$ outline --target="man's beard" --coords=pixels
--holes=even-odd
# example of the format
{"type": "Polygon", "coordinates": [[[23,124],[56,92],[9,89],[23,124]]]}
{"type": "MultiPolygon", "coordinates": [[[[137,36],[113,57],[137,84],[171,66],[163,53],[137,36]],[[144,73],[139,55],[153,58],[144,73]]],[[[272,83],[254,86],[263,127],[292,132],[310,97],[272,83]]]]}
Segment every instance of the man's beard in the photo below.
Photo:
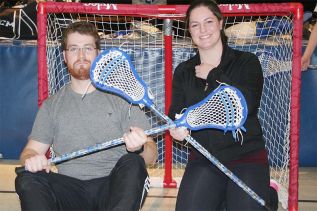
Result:
{"type": "Polygon", "coordinates": [[[68,68],[70,75],[76,79],[81,80],[86,80],[90,78],[90,65],[91,65],[90,61],[86,60],[82,61],[77,60],[73,65],[73,68],[68,68]],[[83,63],[85,64],[80,64],[83,63]]]}

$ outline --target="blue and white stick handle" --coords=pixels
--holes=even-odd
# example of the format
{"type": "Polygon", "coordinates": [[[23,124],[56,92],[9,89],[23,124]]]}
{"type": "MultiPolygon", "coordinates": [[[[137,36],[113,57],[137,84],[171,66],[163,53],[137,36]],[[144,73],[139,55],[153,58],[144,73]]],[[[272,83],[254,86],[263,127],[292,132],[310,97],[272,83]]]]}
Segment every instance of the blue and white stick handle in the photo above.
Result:
{"type": "MultiPolygon", "coordinates": [[[[49,161],[50,164],[56,164],[72,159],[79,157],[96,152],[112,147],[124,144],[124,142],[123,138],[120,138],[101,143],[98,143],[92,146],[76,151],[64,154],[60,156],[52,157],[49,161]]],[[[171,125],[167,124],[162,126],[154,128],[144,131],[146,135],[151,135],[159,133],[169,129],[169,128],[174,127],[175,127],[175,123],[171,125]]],[[[23,166],[22,167],[18,167],[15,169],[16,173],[20,173],[28,170],[23,166]]]]}
{"type": "MultiPolygon", "coordinates": [[[[150,97],[148,89],[146,85],[138,75],[130,58],[125,52],[117,48],[113,48],[104,51],[97,57],[91,67],[90,76],[93,84],[99,89],[115,93],[123,97],[131,103],[145,105],[155,112],[158,115],[168,122],[168,124],[172,124],[172,120],[164,114],[156,109],[150,97]]],[[[246,119],[247,113],[247,108],[244,97],[238,90],[233,87],[227,86],[221,86],[217,89],[226,89],[231,90],[222,95],[216,96],[214,103],[215,107],[210,109],[211,117],[214,121],[211,123],[215,128],[224,130],[225,132],[229,130],[235,134],[236,131],[243,130],[243,125],[246,119]],[[234,97],[228,96],[231,93],[235,93],[234,97]]],[[[222,164],[194,139],[190,136],[186,136],[186,140],[216,166],[234,182],[260,204],[268,209],[269,208],[265,201],[260,197],[242,181],[237,177],[227,168],[222,164]]],[[[197,114],[200,115],[204,112],[198,111],[197,114]]],[[[206,118],[203,115],[202,119],[206,118]]]]}

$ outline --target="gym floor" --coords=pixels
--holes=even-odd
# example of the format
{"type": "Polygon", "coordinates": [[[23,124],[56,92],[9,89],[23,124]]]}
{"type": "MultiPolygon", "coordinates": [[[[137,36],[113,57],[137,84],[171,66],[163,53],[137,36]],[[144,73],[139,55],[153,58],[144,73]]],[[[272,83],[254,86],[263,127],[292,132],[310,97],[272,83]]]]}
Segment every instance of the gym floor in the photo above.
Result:
{"type": "MultiPolygon", "coordinates": [[[[18,161],[14,160],[8,160],[0,159],[0,211],[20,211],[19,199],[14,189],[14,183],[15,175],[14,168],[18,165],[18,161]]],[[[317,168],[301,167],[299,173],[299,203],[298,203],[300,211],[310,211],[317,210],[317,168]]],[[[151,188],[142,210],[143,211],[173,211],[175,208],[176,197],[178,189],[170,188],[151,188]]],[[[281,207],[279,210],[283,210],[281,207]]]]}

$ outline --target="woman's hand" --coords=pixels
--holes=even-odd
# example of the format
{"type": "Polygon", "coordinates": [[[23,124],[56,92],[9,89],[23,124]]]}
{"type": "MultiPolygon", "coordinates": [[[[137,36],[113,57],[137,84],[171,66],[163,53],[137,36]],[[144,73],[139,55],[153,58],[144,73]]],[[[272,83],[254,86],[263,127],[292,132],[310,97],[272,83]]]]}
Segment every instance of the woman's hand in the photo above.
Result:
{"type": "Polygon", "coordinates": [[[187,128],[183,127],[178,127],[180,128],[174,128],[169,130],[170,134],[175,140],[182,141],[189,135],[189,130],[188,132],[187,128]]]}
{"type": "Polygon", "coordinates": [[[201,63],[200,65],[195,66],[195,69],[196,77],[199,78],[206,80],[209,73],[214,67],[213,65],[205,63],[201,63]]]}

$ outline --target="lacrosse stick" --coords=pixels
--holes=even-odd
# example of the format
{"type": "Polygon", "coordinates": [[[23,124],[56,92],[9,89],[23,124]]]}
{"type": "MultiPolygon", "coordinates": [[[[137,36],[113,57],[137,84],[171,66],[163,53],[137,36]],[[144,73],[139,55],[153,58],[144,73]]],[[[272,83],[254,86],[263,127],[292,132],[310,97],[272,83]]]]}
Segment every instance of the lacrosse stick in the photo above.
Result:
{"type": "MultiPolygon", "coordinates": [[[[185,127],[191,130],[197,130],[209,128],[213,128],[224,129],[223,125],[227,124],[232,121],[215,124],[215,120],[214,115],[211,111],[214,106],[220,106],[215,103],[220,101],[219,97],[224,96],[235,98],[241,97],[241,103],[246,104],[242,95],[238,90],[233,87],[225,86],[221,86],[208,95],[207,97],[198,103],[189,107],[183,115],[178,119],[170,124],[163,125],[161,126],[144,131],[146,135],[151,135],[160,133],[171,128],[180,127],[185,127]],[[230,96],[226,95],[230,94],[230,96]]],[[[119,138],[110,141],[96,144],[80,150],[69,153],[64,154],[60,156],[54,157],[49,160],[50,164],[55,164],[63,162],[74,158],[79,157],[99,151],[105,149],[119,145],[124,144],[123,138],[119,138]]],[[[247,115],[244,109],[241,109],[237,115],[237,120],[241,123],[235,125],[228,126],[231,130],[235,130],[239,128],[245,120],[247,115]]],[[[19,173],[26,170],[25,167],[17,167],[15,172],[19,173]]],[[[223,116],[220,118],[224,120],[227,118],[223,116]]]]}
{"type": "MultiPolygon", "coordinates": [[[[123,51],[117,48],[113,48],[104,51],[95,59],[91,68],[90,77],[94,85],[99,89],[115,93],[121,96],[133,104],[145,105],[166,121],[169,125],[173,125],[173,121],[167,116],[156,109],[150,97],[149,91],[146,85],[138,75],[128,55],[123,51]]],[[[241,130],[247,114],[247,107],[245,102],[242,104],[243,95],[235,89],[224,86],[223,90],[231,90],[222,94],[214,101],[214,107],[208,110],[214,121],[213,124],[218,126],[214,128],[223,129],[225,132],[229,130],[235,133],[241,130]],[[235,98],[229,95],[235,93],[235,98]],[[224,116],[225,121],[222,120],[224,116]],[[242,118],[244,121],[240,122],[242,118]]],[[[192,137],[189,134],[185,139],[217,167],[250,196],[263,206],[269,209],[264,200],[260,197],[242,181],[237,177],[227,168],[222,164],[192,137]]],[[[196,111],[198,115],[202,115],[201,119],[204,123],[205,117],[202,112],[204,105],[201,108],[196,111]]],[[[222,86],[218,87],[221,89],[222,86]]]]}

